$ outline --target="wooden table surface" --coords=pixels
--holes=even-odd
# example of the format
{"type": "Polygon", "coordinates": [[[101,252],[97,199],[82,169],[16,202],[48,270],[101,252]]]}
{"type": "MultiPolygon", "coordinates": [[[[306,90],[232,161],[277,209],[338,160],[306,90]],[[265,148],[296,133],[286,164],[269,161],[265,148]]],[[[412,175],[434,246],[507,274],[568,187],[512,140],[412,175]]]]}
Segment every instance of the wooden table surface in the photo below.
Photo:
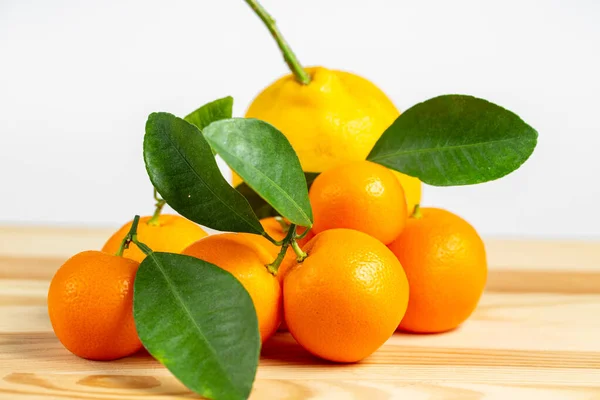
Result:
{"type": "MultiPolygon", "coordinates": [[[[286,334],[277,335],[264,348],[251,399],[510,399],[515,398],[548,399],[600,399],[600,243],[488,240],[487,245],[490,264],[489,282],[479,307],[469,321],[455,331],[436,335],[418,335],[396,334],[379,351],[359,364],[339,365],[324,362],[311,357],[286,334]]],[[[195,397],[164,368],[149,356],[142,354],[114,362],[93,362],[77,358],[64,349],[53,334],[46,311],[46,293],[51,276],[68,255],[87,248],[97,248],[111,230],[0,227],[0,399],[171,399],[195,397]]]]}

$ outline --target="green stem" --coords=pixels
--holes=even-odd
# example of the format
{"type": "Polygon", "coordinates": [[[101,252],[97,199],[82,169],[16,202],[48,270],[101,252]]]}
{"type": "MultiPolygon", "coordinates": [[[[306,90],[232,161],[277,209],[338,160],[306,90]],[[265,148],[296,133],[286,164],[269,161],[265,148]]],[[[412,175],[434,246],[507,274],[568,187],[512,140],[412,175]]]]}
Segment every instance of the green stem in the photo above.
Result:
{"type": "Polygon", "coordinates": [[[411,218],[418,219],[422,218],[422,214],[420,208],[420,204],[416,204],[414,208],[414,210],[411,216],[411,218]]]}
{"type": "Polygon", "coordinates": [[[278,222],[281,227],[283,233],[287,233],[289,230],[289,224],[280,216],[275,216],[274,219],[278,222]]]}
{"type": "Polygon", "coordinates": [[[311,79],[300,63],[298,59],[286,41],[277,27],[275,21],[269,13],[259,4],[257,0],[245,0],[255,13],[263,22],[277,43],[278,46],[283,55],[285,61],[299,83],[306,85],[310,84],[311,79]]]}
{"type": "Polygon", "coordinates": [[[277,246],[281,246],[283,244],[283,240],[279,241],[276,240],[272,237],[266,232],[266,231],[262,233],[263,238],[264,237],[272,243],[277,246]]]}
{"type": "Polygon", "coordinates": [[[277,275],[280,266],[286,255],[288,247],[289,247],[290,243],[293,243],[296,232],[296,225],[292,224],[286,235],[287,236],[283,239],[280,251],[276,259],[271,263],[267,265],[268,271],[274,275],[277,275]]]}
{"type": "Polygon", "coordinates": [[[302,238],[306,237],[310,230],[311,229],[307,227],[303,233],[299,235],[298,235],[294,238],[298,240],[300,239],[304,239],[302,238]]]}
{"type": "Polygon", "coordinates": [[[116,256],[122,257],[124,250],[128,248],[133,236],[138,234],[137,233],[137,228],[139,223],[139,219],[140,219],[139,215],[136,215],[133,220],[132,224],[129,231],[125,237],[124,237],[116,254],[116,256]]]}
{"type": "Polygon", "coordinates": [[[146,256],[147,256],[151,254],[153,251],[148,246],[143,243],[138,241],[137,237],[137,233],[133,234],[131,240],[146,256]]]}
{"type": "Polygon", "coordinates": [[[295,239],[293,239],[291,243],[292,248],[296,254],[297,258],[297,262],[301,263],[302,262],[306,259],[308,255],[302,250],[295,239]]]}
{"type": "Polygon", "coordinates": [[[151,219],[147,221],[147,224],[150,225],[155,226],[159,226],[159,218],[163,208],[166,203],[166,201],[158,196],[158,193],[156,189],[154,189],[154,199],[156,200],[155,209],[154,213],[151,219]]]}

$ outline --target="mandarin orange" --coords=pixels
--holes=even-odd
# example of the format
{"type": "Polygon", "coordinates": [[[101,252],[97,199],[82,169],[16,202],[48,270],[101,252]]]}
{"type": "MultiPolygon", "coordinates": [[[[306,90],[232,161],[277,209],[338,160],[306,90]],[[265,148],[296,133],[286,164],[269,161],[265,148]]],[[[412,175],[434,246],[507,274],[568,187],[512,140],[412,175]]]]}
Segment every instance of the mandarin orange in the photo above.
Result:
{"type": "Polygon", "coordinates": [[[223,233],[205,237],[184,249],[183,254],[199,258],[216,265],[234,275],[246,289],[252,298],[258,318],[260,334],[263,343],[276,331],[282,321],[282,295],[280,283],[276,277],[268,271],[266,265],[274,261],[277,255],[277,248],[261,236],[247,233],[223,233]]]}
{"type": "Polygon", "coordinates": [[[317,234],[329,229],[340,228],[354,229],[366,233],[387,244],[394,240],[403,231],[407,217],[407,205],[402,186],[392,172],[383,166],[367,161],[356,161],[339,166],[321,173],[315,180],[309,191],[309,195],[314,217],[313,231],[317,234]]]}
{"type": "Polygon", "coordinates": [[[399,328],[410,332],[430,333],[448,331],[458,326],[472,314],[483,292],[487,276],[486,252],[483,242],[474,228],[462,218],[446,210],[435,208],[424,208],[417,210],[417,218],[410,218],[404,231],[389,247],[394,253],[405,269],[410,287],[410,295],[408,308],[399,328]]]}
{"type": "Polygon", "coordinates": [[[362,232],[346,229],[331,229],[317,235],[304,246],[308,256],[302,263],[294,262],[283,281],[285,318],[290,332],[300,345],[315,355],[328,360],[339,362],[353,362],[361,360],[375,351],[394,333],[406,310],[409,292],[407,279],[402,267],[392,252],[379,241],[362,232]]]}
{"type": "Polygon", "coordinates": [[[137,334],[133,314],[133,282],[140,263],[129,259],[98,251],[85,251],[70,258],[58,269],[51,282],[48,293],[48,312],[53,329],[60,342],[70,351],[80,357],[93,360],[112,360],[128,356],[138,351],[142,346],[137,334]]]}

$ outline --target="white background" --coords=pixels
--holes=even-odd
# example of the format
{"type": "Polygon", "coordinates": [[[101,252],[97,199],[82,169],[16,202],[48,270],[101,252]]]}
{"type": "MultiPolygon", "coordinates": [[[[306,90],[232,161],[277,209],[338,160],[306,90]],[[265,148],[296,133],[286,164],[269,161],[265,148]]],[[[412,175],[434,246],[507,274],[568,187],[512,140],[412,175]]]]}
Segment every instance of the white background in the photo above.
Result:
{"type": "MultiPolygon", "coordinates": [[[[268,33],[242,0],[131,1],[121,0],[87,1],[0,0],[0,223],[117,226],[139,213],[151,213],[153,201],[141,154],[145,120],[150,111],[168,111],[182,116],[206,102],[227,95],[235,96],[235,114],[241,116],[257,91],[288,71],[268,33]]],[[[448,208],[468,218],[485,236],[600,238],[600,0],[409,1],[383,0],[263,0],[303,63],[349,70],[368,78],[385,90],[401,110],[428,98],[447,93],[463,93],[482,97],[511,109],[539,131],[539,144],[533,156],[520,170],[499,181],[476,186],[452,188],[425,188],[424,203],[448,208]]]]}

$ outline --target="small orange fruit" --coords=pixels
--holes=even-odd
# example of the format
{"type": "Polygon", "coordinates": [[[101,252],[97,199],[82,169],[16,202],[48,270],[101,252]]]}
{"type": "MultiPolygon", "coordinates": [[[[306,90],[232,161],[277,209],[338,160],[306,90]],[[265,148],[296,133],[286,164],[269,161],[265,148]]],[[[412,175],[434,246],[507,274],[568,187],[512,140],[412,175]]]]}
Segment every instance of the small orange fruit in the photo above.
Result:
{"type": "MultiPolygon", "coordinates": [[[[140,219],[137,231],[138,240],[157,252],[164,252],[179,253],[188,246],[198,240],[208,235],[200,226],[183,217],[176,215],[161,214],[156,225],[149,224],[150,216],[141,217],[140,219]]],[[[110,237],[103,247],[102,251],[113,254],[117,252],[123,239],[129,231],[133,221],[129,221],[110,237]]],[[[146,256],[136,245],[131,245],[124,251],[123,256],[141,263],[146,256]]]]}
{"type": "Polygon", "coordinates": [[[205,237],[185,249],[182,254],[193,256],[216,265],[234,275],[242,284],[248,292],[252,299],[256,310],[261,338],[263,344],[277,330],[282,319],[282,296],[280,283],[277,278],[268,271],[266,265],[274,261],[277,255],[277,248],[261,236],[247,233],[223,233],[205,237]]]}
{"type": "Polygon", "coordinates": [[[128,356],[138,351],[142,346],[137,334],[133,314],[133,282],[140,263],[129,259],[97,251],[85,251],[70,258],[58,269],[51,282],[48,294],[48,312],[53,329],[60,342],[70,351],[80,357],[93,360],[112,360],[128,356]]]}
{"type": "Polygon", "coordinates": [[[487,265],[484,244],[474,228],[467,222],[458,216],[446,210],[435,208],[423,208],[416,212],[420,217],[410,218],[404,231],[389,247],[399,259],[406,272],[410,287],[410,297],[407,312],[399,327],[404,330],[425,333],[443,332],[455,328],[469,317],[474,310],[483,292],[487,276],[487,265]]]}
{"type": "Polygon", "coordinates": [[[300,345],[315,355],[328,360],[339,362],[356,362],[372,354],[394,333],[404,314],[408,301],[408,283],[402,267],[392,252],[379,241],[362,232],[346,229],[331,229],[316,235],[304,248],[308,256],[302,263],[293,263],[283,282],[285,318],[290,332],[300,345]]]}
{"type": "Polygon", "coordinates": [[[314,219],[313,231],[317,234],[326,230],[336,228],[345,228],[357,230],[368,234],[386,244],[394,240],[403,230],[407,220],[407,205],[402,186],[392,172],[383,166],[367,161],[357,161],[333,168],[322,173],[315,179],[309,193],[314,219]]]}

